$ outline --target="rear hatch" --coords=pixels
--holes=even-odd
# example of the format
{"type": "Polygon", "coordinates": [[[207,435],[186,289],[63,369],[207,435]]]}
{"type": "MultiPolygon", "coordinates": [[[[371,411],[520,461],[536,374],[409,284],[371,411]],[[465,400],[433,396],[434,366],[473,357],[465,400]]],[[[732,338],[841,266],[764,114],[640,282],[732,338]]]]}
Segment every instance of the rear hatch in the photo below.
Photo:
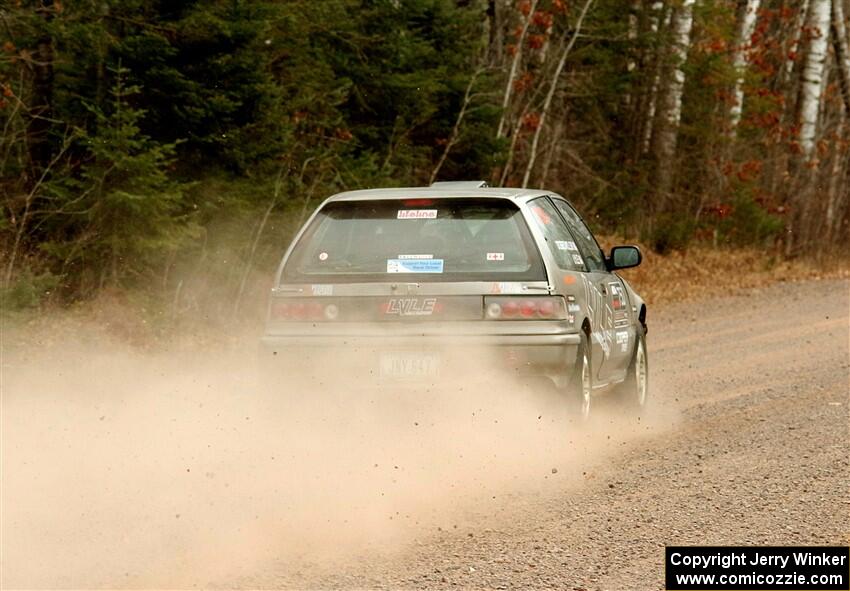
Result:
{"type": "MultiPolygon", "coordinates": [[[[433,199],[337,201],[326,204],[306,229],[287,257],[270,307],[269,332],[292,334],[385,334],[389,329],[398,334],[433,334],[459,331],[468,334],[510,331],[507,322],[492,323],[481,320],[510,320],[514,318],[493,318],[491,303],[502,301],[497,296],[511,295],[525,298],[507,311],[524,321],[523,312],[535,314],[537,319],[546,319],[546,306],[531,311],[527,301],[538,305],[549,292],[546,272],[539,252],[517,205],[504,198],[442,198],[433,199]]],[[[523,322],[522,333],[552,330],[540,326],[535,329],[523,322]]]]}

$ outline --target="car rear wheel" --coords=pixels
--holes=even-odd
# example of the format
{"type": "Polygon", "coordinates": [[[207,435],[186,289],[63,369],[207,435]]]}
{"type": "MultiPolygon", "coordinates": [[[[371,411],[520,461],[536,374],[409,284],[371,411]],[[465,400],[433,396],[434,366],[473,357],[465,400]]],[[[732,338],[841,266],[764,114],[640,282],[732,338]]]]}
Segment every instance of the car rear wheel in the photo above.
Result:
{"type": "Polygon", "coordinates": [[[579,348],[576,359],[575,367],[572,376],[569,387],[569,393],[571,401],[575,408],[575,413],[582,422],[588,421],[591,415],[592,397],[592,375],[589,348],[584,338],[582,344],[579,348]]]}
{"type": "Polygon", "coordinates": [[[643,330],[638,336],[633,357],[627,373],[626,379],[616,387],[616,393],[622,404],[629,411],[641,414],[646,410],[648,402],[649,386],[649,371],[644,332],[643,330]]]}

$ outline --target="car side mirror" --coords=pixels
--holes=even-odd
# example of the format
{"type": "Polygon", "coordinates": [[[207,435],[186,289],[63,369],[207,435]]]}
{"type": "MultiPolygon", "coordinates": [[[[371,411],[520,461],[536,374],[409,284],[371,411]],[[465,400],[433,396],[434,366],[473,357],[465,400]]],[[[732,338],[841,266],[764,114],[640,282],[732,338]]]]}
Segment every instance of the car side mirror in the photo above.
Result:
{"type": "Polygon", "coordinates": [[[642,260],[642,255],[638,247],[632,246],[617,246],[612,249],[607,262],[609,270],[613,270],[629,268],[638,266],[642,260]]]}

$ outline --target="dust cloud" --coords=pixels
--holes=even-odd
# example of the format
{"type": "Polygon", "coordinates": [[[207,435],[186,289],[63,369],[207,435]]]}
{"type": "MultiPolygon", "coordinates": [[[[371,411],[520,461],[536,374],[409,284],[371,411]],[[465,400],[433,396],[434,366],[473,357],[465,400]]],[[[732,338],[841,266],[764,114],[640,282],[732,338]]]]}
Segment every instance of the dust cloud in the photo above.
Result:
{"type": "Polygon", "coordinates": [[[328,368],[322,386],[308,386],[296,375],[281,375],[271,380],[258,379],[256,340],[231,348],[143,352],[98,336],[70,335],[40,347],[18,348],[13,334],[5,334],[2,367],[2,588],[255,587],[260,585],[317,584],[323,573],[347,569],[368,556],[387,556],[460,524],[497,518],[515,495],[580,486],[583,470],[642,434],[661,428],[655,422],[608,418],[582,429],[568,418],[562,399],[495,375],[486,354],[464,354],[465,377],[436,387],[368,387],[328,368]]]}

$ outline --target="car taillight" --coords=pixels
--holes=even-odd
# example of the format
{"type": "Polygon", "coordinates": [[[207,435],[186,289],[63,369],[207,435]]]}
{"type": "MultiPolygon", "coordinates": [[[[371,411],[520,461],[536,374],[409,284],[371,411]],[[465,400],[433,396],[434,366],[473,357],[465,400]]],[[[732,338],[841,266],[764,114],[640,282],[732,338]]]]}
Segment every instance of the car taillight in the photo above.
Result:
{"type": "Polygon", "coordinates": [[[536,316],[538,308],[537,307],[537,303],[532,300],[525,300],[520,303],[520,315],[524,318],[531,318],[536,316]]]}
{"type": "Polygon", "coordinates": [[[496,320],[508,320],[513,319],[526,320],[563,319],[567,318],[565,302],[561,296],[539,296],[525,297],[503,296],[485,296],[484,301],[485,315],[487,319],[496,320]]]}
{"type": "MultiPolygon", "coordinates": [[[[508,300],[500,304],[499,302],[495,302],[497,306],[496,310],[501,310],[501,315],[507,318],[511,318],[515,317],[519,314],[520,306],[517,301],[508,300]]],[[[496,317],[500,316],[496,313],[496,317]]]]}
{"type": "Polygon", "coordinates": [[[309,300],[293,298],[287,298],[276,301],[273,301],[271,307],[271,317],[276,320],[297,321],[315,321],[336,320],[339,316],[339,309],[337,305],[333,303],[326,304],[317,300],[309,300]]]}
{"type": "Polygon", "coordinates": [[[549,300],[545,300],[547,301],[540,302],[537,308],[537,312],[541,317],[550,318],[554,316],[556,308],[555,303],[549,300]]]}

